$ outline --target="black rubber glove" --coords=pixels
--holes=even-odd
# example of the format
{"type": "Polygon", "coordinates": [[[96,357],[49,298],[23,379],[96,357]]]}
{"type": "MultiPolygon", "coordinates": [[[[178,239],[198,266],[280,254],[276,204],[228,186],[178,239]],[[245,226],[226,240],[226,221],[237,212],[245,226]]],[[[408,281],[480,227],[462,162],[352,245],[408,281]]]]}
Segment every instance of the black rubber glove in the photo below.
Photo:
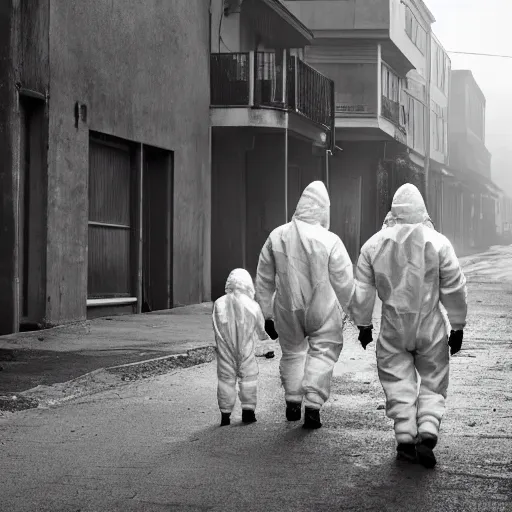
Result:
{"type": "Polygon", "coordinates": [[[461,349],[462,344],[463,340],[463,330],[456,330],[458,331],[451,330],[450,336],[449,339],[448,344],[450,347],[450,353],[452,356],[459,352],[461,349]]]}
{"type": "Polygon", "coordinates": [[[358,327],[359,331],[359,335],[358,339],[361,343],[362,346],[365,351],[368,344],[369,345],[373,340],[372,333],[373,325],[370,326],[366,327],[358,327]]]}
{"type": "Polygon", "coordinates": [[[269,319],[265,321],[265,330],[266,332],[272,340],[276,340],[278,338],[278,334],[275,329],[273,320],[269,319]]]}

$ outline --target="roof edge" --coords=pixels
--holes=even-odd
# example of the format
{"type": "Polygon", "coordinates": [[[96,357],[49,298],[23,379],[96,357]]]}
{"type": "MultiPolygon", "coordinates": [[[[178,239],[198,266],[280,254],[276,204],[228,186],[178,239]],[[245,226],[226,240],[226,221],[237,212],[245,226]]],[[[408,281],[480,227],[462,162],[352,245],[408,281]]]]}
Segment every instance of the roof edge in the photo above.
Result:
{"type": "Polygon", "coordinates": [[[302,37],[303,37],[310,42],[314,39],[314,35],[312,31],[297,18],[285,5],[278,0],[261,0],[278,14],[294,27],[296,31],[300,33],[302,37]]]}

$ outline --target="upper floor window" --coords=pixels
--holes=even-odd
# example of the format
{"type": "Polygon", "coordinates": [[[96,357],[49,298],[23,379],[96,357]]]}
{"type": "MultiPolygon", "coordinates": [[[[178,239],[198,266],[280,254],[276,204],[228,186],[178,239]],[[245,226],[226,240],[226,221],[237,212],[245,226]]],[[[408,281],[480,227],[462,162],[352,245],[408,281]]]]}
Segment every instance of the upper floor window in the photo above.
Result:
{"type": "Polygon", "coordinates": [[[436,103],[432,101],[432,112],[433,116],[431,124],[432,136],[432,141],[434,150],[445,154],[447,150],[447,109],[440,106],[436,103]]]}
{"type": "Polygon", "coordinates": [[[383,62],[381,68],[381,93],[382,95],[381,114],[388,119],[396,124],[401,126],[405,124],[405,120],[401,116],[401,106],[400,104],[401,96],[400,92],[402,84],[400,77],[389,67],[383,62]]]}
{"type": "Polygon", "coordinates": [[[405,29],[407,34],[411,40],[416,46],[423,55],[426,55],[427,33],[425,30],[420,24],[409,7],[405,5],[405,29]]]}
{"type": "Polygon", "coordinates": [[[444,51],[437,43],[433,42],[432,51],[432,81],[438,88],[446,94],[448,93],[448,78],[450,71],[450,62],[448,56],[444,51]]]}
{"type": "Polygon", "coordinates": [[[392,71],[387,65],[383,63],[382,66],[382,95],[395,103],[399,103],[400,99],[400,79],[397,74],[392,71]]]}

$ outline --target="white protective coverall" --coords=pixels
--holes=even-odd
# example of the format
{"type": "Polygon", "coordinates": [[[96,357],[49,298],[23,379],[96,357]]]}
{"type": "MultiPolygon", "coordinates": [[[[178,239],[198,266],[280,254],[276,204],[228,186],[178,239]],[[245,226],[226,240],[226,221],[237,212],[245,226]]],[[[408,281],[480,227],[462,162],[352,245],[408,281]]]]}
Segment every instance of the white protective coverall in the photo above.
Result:
{"type": "Polygon", "coordinates": [[[235,269],[230,274],[227,280],[225,289],[226,294],[218,299],[214,304],[212,316],[217,348],[218,402],[220,411],[224,413],[232,412],[236,399],[236,384],[238,379],[240,401],[243,409],[255,410],[257,403],[257,383],[259,370],[255,355],[255,344],[258,339],[267,341],[271,340],[265,332],[263,315],[259,306],[254,299],[255,292],[251,276],[245,269],[235,269]]]}
{"type": "Polygon", "coordinates": [[[270,235],[261,251],[256,278],[256,296],[266,319],[273,318],[282,350],[280,370],[286,401],[300,403],[305,396],[305,405],[319,410],[330,395],[330,383],[334,366],[339,357],[343,343],[342,331],[346,315],[342,309],[347,310],[354,289],[352,264],[344,245],[338,236],[328,230],[330,218],[330,201],[325,185],[320,181],[315,181],[305,189],[299,201],[292,221],[275,229],[270,235]],[[271,299],[276,291],[273,306],[271,299]]]}
{"type": "Polygon", "coordinates": [[[376,345],[378,372],[387,400],[387,416],[394,420],[395,435],[398,443],[411,443],[418,434],[431,434],[437,436],[444,412],[449,378],[449,354],[447,325],[441,309],[443,304],[452,329],[464,329],[467,314],[466,281],[453,248],[448,239],[433,228],[420,192],[414,185],[406,184],[398,189],[393,200],[390,222],[364,244],[357,264],[354,299],[350,307],[357,326],[367,326],[371,324],[376,292],[382,301],[382,314],[380,334],[376,345]],[[418,392],[417,373],[421,380],[418,392]]]}

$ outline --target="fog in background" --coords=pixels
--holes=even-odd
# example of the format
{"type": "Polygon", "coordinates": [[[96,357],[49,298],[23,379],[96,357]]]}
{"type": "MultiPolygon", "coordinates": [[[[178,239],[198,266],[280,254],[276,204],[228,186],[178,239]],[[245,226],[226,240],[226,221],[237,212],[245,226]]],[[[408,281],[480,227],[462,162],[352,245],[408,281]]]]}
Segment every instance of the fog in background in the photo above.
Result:
{"type": "MultiPolygon", "coordinates": [[[[437,21],[433,24],[433,29],[446,50],[507,55],[512,56],[512,0],[435,0],[424,0],[437,21]]],[[[450,54],[453,69],[470,69],[487,99],[486,118],[486,146],[492,154],[492,179],[512,197],[512,59],[464,55],[450,54]]]]}

